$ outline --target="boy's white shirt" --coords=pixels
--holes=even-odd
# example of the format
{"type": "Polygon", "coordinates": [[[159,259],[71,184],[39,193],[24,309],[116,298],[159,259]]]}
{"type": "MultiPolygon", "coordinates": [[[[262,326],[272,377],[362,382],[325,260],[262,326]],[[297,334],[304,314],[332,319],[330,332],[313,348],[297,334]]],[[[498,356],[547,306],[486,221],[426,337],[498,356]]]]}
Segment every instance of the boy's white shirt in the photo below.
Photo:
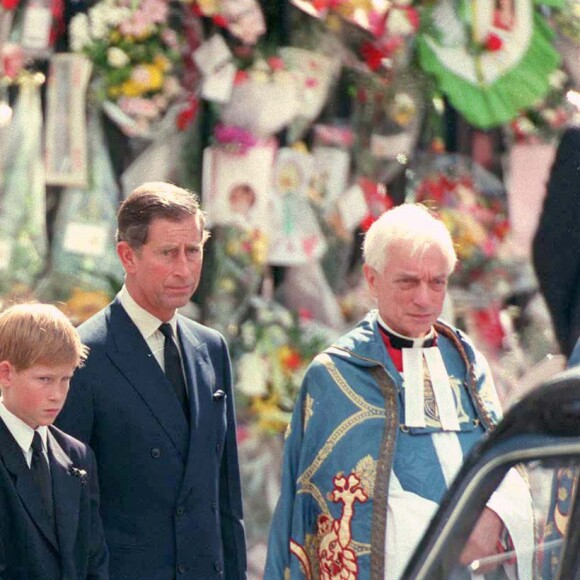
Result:
{"type": "MultiPolygon", "coordinates": [[[[0,417],[4,422],[21,449],[30,468],[31,464],[32,454],[31,446],[35,430],[6,408],[2,399],[0,397],[0,417]]],[[[36,430],[40,434],[45,452],[47,448],[47,442],[48,430],[46,426],[39,426],[36,430]]]]}

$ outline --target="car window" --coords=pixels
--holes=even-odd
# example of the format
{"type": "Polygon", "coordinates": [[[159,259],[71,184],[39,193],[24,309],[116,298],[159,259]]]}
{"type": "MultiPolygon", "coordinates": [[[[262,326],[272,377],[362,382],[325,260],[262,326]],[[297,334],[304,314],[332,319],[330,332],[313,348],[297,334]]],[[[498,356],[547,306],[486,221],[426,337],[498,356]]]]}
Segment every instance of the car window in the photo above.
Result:
{"type": "MultiPolygon", "coordinates": [[[[506,508],[516,517],[512,524],[516,535],[522,531],[517,529],[519,517],[523,532],[519,540],[515,540],[505,527],[493,555],[483,558],[461,562],[465,553],[463,549],[453,556],[454,561],[446,561],[442,553],[441,578],[452,580],[475,579],[496,580],[527,580],[531,579],[554,580],[559,579],[559,568],[569,527],[569,521],[580,468],[567,458],[559,460],[551,458],[548,464],[538,460],[519,464],[515,469],[525,480],[529,489],[527,498],[523,492],[514,499],[508,496],[508,502],[515,500],[506,508]],[[526,511],[524,504],[530,504],[530,511],[526,511]]],[[[465,531],[458,527],[450,539],[451,544],[464,545],[466,538],[465,531]]],[[[501,492],[502,482],[486,502],[484,506],[489,506],[497,492],[501,492]]],[[[482,516],[476,514],[474,521],[482,516]]]]}

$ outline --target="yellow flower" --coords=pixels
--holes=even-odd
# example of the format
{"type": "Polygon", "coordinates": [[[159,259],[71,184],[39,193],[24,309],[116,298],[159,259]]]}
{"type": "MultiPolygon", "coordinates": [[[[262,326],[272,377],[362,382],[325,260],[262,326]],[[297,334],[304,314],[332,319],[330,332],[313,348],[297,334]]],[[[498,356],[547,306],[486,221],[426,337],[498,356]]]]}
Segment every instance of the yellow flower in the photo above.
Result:
{"type": "Polygon", "coordinates": [[[266,261],[267,254],[268,248],[267,237],[264,235],[257,235],[253,243],[252,248],[252,259],[256,265],[263,265],[266,261]]]}
{"type": "Polygon", "coordinates": [[[164,77],[163,71],[157,66],[153,64],[143,64],[135,67],[130,79],[124,82],[120,87],[121,94],[128,97],[137,97],[147,93],[160,91],[163,87],[164,77]]]}
{"type": "Polygon", "coordinates": [[[169,59],[166,57],[162,55],[158,55],[154,58],[153,65],[155,66],[163,72],[167,72],[171,67],[171,63],[169,59]]]}
{"type": "Polygon", "coordinates": [[[220,0],[198,0],[197,3],[203,15],[208,16],[213,16],[219,12],[220,6],[220,0]]]}

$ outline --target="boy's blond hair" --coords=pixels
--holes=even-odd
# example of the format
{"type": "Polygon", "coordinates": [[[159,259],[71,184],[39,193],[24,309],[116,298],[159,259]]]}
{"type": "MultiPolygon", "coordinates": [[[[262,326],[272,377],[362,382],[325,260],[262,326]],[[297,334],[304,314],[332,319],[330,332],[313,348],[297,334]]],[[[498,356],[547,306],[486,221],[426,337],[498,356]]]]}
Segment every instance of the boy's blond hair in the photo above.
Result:
{"type": "Polygon", "coordinates": [[[19,371],[25,370],[37,364],[52,366],[69,363],[80,366],[87,356],[89,348],[82,344],[79,336],[76,330],[65,314],[53,305],[37,303],[15,304],[0,313],[0,361],[8,361],[19,371]]]}

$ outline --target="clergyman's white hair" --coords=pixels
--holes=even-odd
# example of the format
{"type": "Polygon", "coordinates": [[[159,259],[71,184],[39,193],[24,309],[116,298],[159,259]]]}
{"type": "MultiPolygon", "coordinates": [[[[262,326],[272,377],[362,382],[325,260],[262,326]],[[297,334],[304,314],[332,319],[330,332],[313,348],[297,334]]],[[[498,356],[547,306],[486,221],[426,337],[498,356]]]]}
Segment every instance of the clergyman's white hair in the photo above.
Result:
{"type": "Polygon", "coordinates": [[[378,272],[383,272],[388,260],[390,247],[394,244],[400,242],[411,242],[411,255],[420,255],[433,246],[440,248],[447,260],[450,274],[456,266],[457,256],[450,233],[444,223],[436,217],[423,205],[414,203],[405,203],[383,213],[371,226],[367,232],[363,244],[363,254],[365,262],[378,272]]]}

